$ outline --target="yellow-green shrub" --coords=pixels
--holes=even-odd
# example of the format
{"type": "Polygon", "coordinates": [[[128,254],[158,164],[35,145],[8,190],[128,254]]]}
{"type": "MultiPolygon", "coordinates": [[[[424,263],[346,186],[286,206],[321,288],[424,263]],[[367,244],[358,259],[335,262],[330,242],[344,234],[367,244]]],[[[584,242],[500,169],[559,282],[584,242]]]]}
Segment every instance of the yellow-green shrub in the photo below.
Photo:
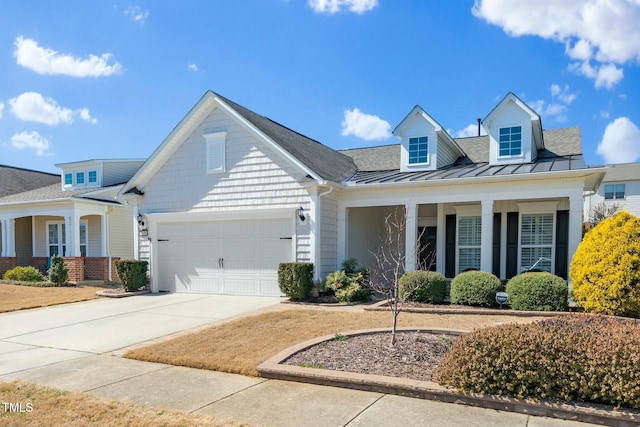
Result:
{"type": "Polygon", "coordinates": [[[546,319],[532,324],[507,324],[479,329],[457,338],[436,371],[435,378],[439,383],[466,391],[496,395],[507,395],[522,398],[528,397],[602,403],[635,408],[640,408],[640,326],[636,320],[585,314],[546,319]]]}
{"type": "Polygon", "coordinates": [[[5,272],[3,276],[3,280],[19,281],[26,282],[43,282],[47,280],[38,270],[31,266],[17,266],[5,272]]]}
{"type": "Polygon", "coordinates": [[[622,315],[636,317],[640,317],[640,219],[624,211],[612,217],[604,220],[586,234],[573,257],[570,270],[572,282],[572,292],[575,302],[587,311],[613,315],[622,315]]]}

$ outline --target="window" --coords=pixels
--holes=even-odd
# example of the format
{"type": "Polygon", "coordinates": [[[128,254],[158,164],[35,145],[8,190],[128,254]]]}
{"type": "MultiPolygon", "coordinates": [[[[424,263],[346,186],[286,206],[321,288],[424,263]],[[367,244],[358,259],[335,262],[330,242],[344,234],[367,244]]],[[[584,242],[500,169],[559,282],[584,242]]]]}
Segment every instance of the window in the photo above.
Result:
{"type": "Polygon", "coordinates": [[[79,185],[83,185],[85,182],[85,173],[83,172],[77,172],[76,175],[76,184],[79,185]]]}
{"type": "Polygon", "coordinates": [[[88,174],[88,182],[93,184],[97,183],[97,171],[89,171],[88,174]]]}
{"type": "Polygon", "coordinates": [[[225,161],[225,146],[226,132],[216,132],[218,133],[204,134],[204,136],[206,143],[206,150],[207,172],[209,174],[225,172],[226,168],[225,161]]]}
{"type": "Polygon", "coordinates": [[[64,185],[72,185],[73,183],[73,177],[72,173],[65,173],[64,178],[64,185]]]}
{"type": "Polygon", "coordinates": [[[460,216],[458,220],[458,272],[462,272],[469,269],[480,269],[481,259],[481,216],[468,216],[464,217],[460,216]]]}
{"type": "Polygon", "coordinates": [[[554,217],[554,213],[546,213],[544,214],[523,214],[521,218],[521,266],[522,270],[527,270],[532,268],[552,272],[553,247],[554,217]]]}
{"type": "Polygon", "coordinates": [[[624,199],[625,197],[625,184],[605,184],[605,200],[624,199]]]}
{"type": "MultiPolygon", "coordinates": [[[[52,257],[56,255],[63,256],[67,256],[68,254],[66,244],[66,227],[64,222],[47,222],[47,238],[48,256],[52,257]]],[[[81,222],[79,228],[80,250],[80,256],[85,257],[87,256],[87,222],[81,222]]]]}
{"type": "Polygon", "coordinates": [[[508,156],[518,156],[522,154],[522,137],[521,126],[516,126],[512,127],[500,128],[499,143],[499,157],[508,156]]]}
{"type": "Polygon", "coordinates": [[[428,138],[425,136],[421,137],[409,138],[409,164],[424,163],[428,163],[428,138]]]}

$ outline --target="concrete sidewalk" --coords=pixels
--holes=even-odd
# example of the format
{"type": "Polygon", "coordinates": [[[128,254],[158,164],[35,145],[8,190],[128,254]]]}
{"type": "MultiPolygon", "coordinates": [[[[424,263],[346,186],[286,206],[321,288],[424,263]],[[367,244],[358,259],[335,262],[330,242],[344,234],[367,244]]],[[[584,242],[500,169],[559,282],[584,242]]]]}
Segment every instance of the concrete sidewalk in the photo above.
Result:
{"type": "Polygon", "coordinates": [[[104,398],[129,401],[159,408],[207,414],[263,426],[327,427],[350,426],[475,426],[578,427],[586,424],[403,397],[379,393],[251,377],[124,359],[116,355],[125,347],[260,310],[273,309],[280,299],[274,298],[234,297],[205,295],[155,294],[116,300],[101,300],[0,314],[0,380],[20,379],[65,390],[84,392],[104,398]]]}
{"type": "Polygon", "coordinates": [[[261,426],[296,427],[306,426],[311,427],[367,426],[373,427],[412,426],[450,426],[579,427],[587,424],[431,401],[370,392],[266,379],[124,359],[113,355],[86,355],[75,359],[5,374],[0,376],[3,380],[20,379],[65,390],[84,392],[103,398],[128,401],[159,408],[212,415],[220,419],[231,419],[261,426]]]}

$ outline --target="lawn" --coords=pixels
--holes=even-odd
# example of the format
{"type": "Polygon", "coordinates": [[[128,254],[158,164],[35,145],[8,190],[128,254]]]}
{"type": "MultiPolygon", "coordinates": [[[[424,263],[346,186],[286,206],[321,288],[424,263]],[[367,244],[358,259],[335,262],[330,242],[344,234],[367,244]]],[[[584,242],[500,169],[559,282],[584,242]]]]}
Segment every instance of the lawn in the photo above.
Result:
{"type": "MultiPolygon", "coordinates": [[[[253,376],[257,376],[256,366],[281,351],[295,344],[323,335],[330,335],[351,330],[385,327],[391,327],[391,314],[386,312],[360,312],[305,310],[287,310],[260,314],[217,325],[192,334],[181,336],[145,347],[128,351],[123,357],[135,359],[253,376]]],[[[501,315],[480,315],[401,313],[398,319],[399,326],[410,326],[470,330],[480,327],[499,323],[516,322],[531,322],[540,318],[534,317],[520,317],[501,315]]]]}
{"type": "Polygon", "coordinates": [[[88,300],[96,298],[95,292],[105,288],[87,286],[57,287],[44,287],[24,286],[0,283],[0,313],[31,308],[41,307],[66,303],[88,300]]]}
{"type": "Polygon", "coordinates": [[[127,426],[134,427],[211,426],[215,427],[248,425],[218,420],[210,416],[190,414],[164,410],[123,402],[102,399],[85,394],[67,392],[22,381],[0,382],[0,401],[8,405],[0,405],[0,426],[18,427],[23,426],[37,426],[41,427],[58,426],[97,426],[104,427],[127,426]],[[14,412],[10,411],[8,404],[14,404],[14,412]]]}

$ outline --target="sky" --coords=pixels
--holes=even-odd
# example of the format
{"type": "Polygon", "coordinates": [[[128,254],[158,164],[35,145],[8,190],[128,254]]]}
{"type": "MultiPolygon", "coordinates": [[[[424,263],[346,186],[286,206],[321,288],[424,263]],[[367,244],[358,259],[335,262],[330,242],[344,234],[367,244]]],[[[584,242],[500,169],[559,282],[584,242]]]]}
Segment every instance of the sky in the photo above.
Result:
{"type": "Polygon", "coordinates": [[[591,165],[640,161],[640,0],[358,0],[91,0],[3,0],[0,4],[0,164],[58,173],[55,164],[94,159],[147,158],[208,89],[337,150],[397,143],[391,132],[417,103],[456,138],[477,135],[477,118],[484,118],[508,92],[513,92],[541,115],[544,129],[581,126],[584,158],[591,165]]]}

